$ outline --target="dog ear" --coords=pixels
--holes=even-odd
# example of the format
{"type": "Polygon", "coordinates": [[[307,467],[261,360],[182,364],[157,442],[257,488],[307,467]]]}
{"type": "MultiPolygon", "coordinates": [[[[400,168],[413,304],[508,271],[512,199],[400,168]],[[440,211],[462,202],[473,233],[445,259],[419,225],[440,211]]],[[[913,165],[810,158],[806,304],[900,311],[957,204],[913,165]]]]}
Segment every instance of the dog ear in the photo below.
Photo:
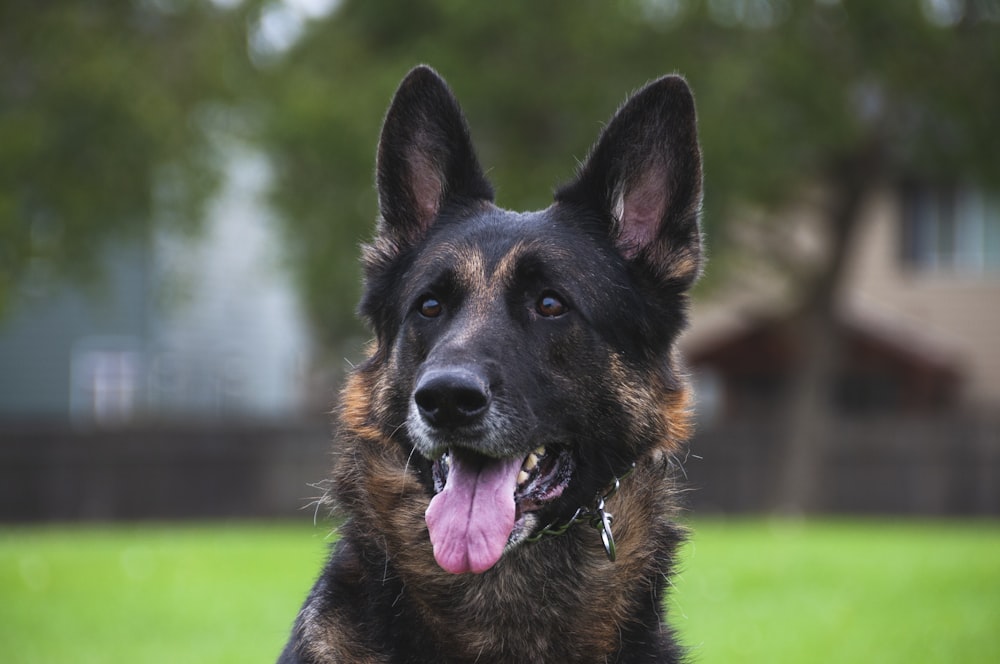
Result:
{"type": "Polygon", "coordinates": [[[575,180],[557,191],[556,202],[581,206],[597,212],[609,223],[608,231],[615,246],[627,260],[645,265],[659,278],[686,288],[698,277],[701,261],[701,237],[699,227],[702,193],[701,155],[697,139],[697,124],[693,96],[686,82],[679,76],[666,76],[647,85],[625,102],[602,132],[575,180]]]}
{"type": "Polygon", "coordinates": [[[385,118],[377,153],[376,179],[380,217],[378,234],[398,248],[417,242],[433,223],[445,202],[470,204],[478,200],[493,201],[493,188],[486,179],[475,155],[466,121],[455,97],[443,79],[430,67],[418,66],[409,73],[400,84],[385,118]]]}

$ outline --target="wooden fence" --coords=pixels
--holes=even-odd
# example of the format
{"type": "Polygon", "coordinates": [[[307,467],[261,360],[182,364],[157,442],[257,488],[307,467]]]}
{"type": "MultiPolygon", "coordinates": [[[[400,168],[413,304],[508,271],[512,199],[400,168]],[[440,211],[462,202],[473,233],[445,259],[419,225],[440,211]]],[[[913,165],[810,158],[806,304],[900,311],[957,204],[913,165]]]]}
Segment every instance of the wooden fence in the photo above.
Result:
{"type": "MultiPolygon", "coordinates": [[[[323,492],[313,486],[329,476],[331,428],[328,422],[298,422],[281,424],[179,425],[91,431],[49,427],[0,429],[0,518],[1,522],[207,518],[312,518],[310,503],[323,492]]],[[[817,491],[817,509],[824,512],[929,515],[1000,515],[1000,418],[942,416],[918,419],[881,418],[840,421],[831,432],[817,491]]],[[[701,427],[683,464],[687,479],[686,503],[693,514],[757,512],[765,509],[781,463],[776,434],[764,422],[744,421],[701,427]]]]}
{"type": "MultiPolygon", "coordinates": [[[[862,514],[867,513],[928,515],[1000,515],[1000,418],[964,415],[941,415],[925,417],[878,417],[836,420],[828,434],[821,455],[821,468],[815,489],[815,512],[862,514]]],[[[781,464],[781,436],[765,421],[749,420],[702,427],[694,439],[684,467],[688,478],[691,509],[700,512],[757,512],[766,508],[779,479],[781,464]]]]}

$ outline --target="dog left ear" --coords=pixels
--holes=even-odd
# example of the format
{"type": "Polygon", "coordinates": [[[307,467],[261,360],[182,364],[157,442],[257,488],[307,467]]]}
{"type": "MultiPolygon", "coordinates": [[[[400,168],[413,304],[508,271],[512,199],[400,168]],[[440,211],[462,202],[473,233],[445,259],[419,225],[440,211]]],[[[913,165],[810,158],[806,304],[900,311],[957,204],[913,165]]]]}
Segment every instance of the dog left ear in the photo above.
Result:
{"type": "Polygon", "coordinates": [[[701,238],[699,224],[702,196],[701,154],[697,139],[697,123],[693,96],[686,82],[680,76],[666,76],[646,85],[621,107],[601,134],[574,181],[558,190],[555,197],[556,202],[580,206],[597,212],[609,223],[608,232],[616,248],[627,260],[645,265],[661,280],[686,288],[698,277],[701,261],[701,238]]]}
{"type": "Polygon", "coordinates": [[[474,152],[467,124],[458,102],[444,80],[431,68],[423,65],[415,68],[403,79],[393,99],[384,122],[377,153],[376,178],[380,216],[378,235],[391,240],[395,247],[411,245],[424,236],[446,203],[470,204],[484,200],[493,201],[494,191],[484,175],[474,152]]]}

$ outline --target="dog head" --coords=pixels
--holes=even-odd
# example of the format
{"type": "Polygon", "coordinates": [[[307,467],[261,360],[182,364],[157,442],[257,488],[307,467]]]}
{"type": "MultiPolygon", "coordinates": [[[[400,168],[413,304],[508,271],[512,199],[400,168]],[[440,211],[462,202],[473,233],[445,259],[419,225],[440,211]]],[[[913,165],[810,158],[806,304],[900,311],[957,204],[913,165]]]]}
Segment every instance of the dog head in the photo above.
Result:
{"type": "Polygon", "coordinates": [[[437,563],[448,572],[483,572],[545,525],[568,517],[638,460],[653,453],[671,453],[684,437],[683,386],[673,360],[673,344],[686,319],[686,293],[700,271],[701,164],[692,94],[683,79],[671,75],[652,82],[631,97],[611,119],[573,181],[557,190],[554,203],[545,210],[521,213],[501,209],[475,155],[466,121],[450,89],[432,69],[419,66],[403,80],[387,113],[378,150],[376,175],[380,216],[375,240],[364,249],[365,289],[359,310],[377,335],[374,354],[362,370],[374,376],[369,411],[384,440],[401,447],[427,495],[426,520],[437,563]]]}

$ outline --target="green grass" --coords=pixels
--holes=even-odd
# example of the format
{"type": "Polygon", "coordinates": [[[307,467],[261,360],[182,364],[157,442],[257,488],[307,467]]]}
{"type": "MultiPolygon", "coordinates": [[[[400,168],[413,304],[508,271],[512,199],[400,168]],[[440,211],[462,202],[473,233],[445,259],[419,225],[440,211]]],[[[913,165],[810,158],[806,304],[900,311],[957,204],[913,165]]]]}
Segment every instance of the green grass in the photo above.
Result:
{"type": "Polygon", "coordinates": [[[295,616],[318,570],[327,549],[324,530],[296,526],[211,524],[194,526],[148,526],[95,528],[67,527],[9,528],[0,530],[0,661],[9,664],[71,664],[132,662],[165,664],[273,662],[281,650],[295,616]]]}
{"type": "Polygon", "coordinates": [[[684,570],[670,604],[674,622],[698,662],[841,663],[1000,663],[1000,522],[942,522],[927,523],[878,521],[774,522],[770,521],[699,522],[685,554],[684,570]]]}
{"type": "MultiPolygon", "coordinates": [[[[692,661],[707,664],[738,662],[880,662],[1000,662],[1000,522],[912,522],[866,521],[773,522],[761,520],[696,521],[669,604],[671,620],[692,650],[692,661]]],[[[0,661],[8,664],[116,662],[273,662],[329,545],[325,529],[292,524],[204,524],[101,527],[0,527],[0,661]]]]}

